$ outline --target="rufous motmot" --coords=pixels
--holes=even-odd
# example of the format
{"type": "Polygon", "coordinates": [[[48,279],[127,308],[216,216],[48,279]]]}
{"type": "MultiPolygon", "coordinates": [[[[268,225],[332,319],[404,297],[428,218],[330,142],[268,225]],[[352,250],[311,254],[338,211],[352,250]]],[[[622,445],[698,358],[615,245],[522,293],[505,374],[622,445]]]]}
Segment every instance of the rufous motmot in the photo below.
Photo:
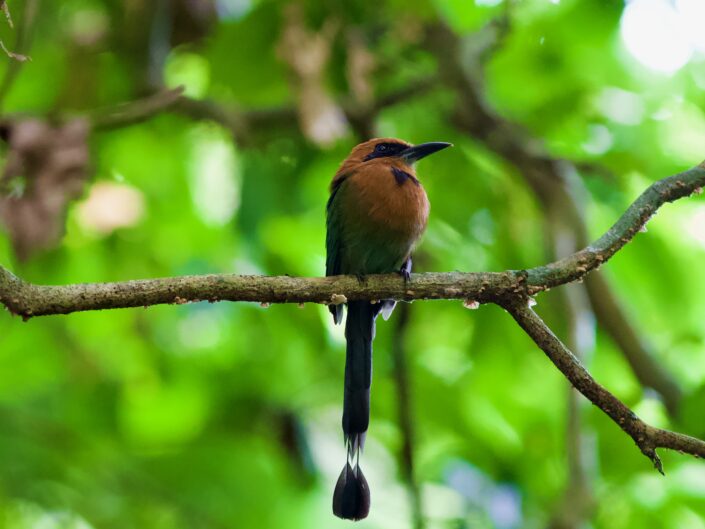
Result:
{"type": "MultiPolygon", "coordinates": [[[[413,145],[398,139],[384,138],[370,140],[356,146],[342,164],[332,180],[327,208],[326,275],[352,274],[362,277],[366,275],[399,272],[407,282],[410,278],[412,249],[426,228],[430,204],[414,169],[415,162],[452,144],[436,142],[413,145]]],[[[372,365],[372,343],[375,333],[375,320],[380,311],[387,320],[395,304],[394,300],[383,300],[376,303],[365,301],[351,301],[347,303],[348,311],[345,332],[347,342],[342,426],[347,450],[347,461],[336,485],[333,500],[333,513],[340,518],[358,520],[365,518],[369,513],[370,497],[368,485],[359,465],[359,455],[364,443],[369,421],[372,365]]],[[[335,324],[342,322],[344,305],[330,305],[335,324]]]]}

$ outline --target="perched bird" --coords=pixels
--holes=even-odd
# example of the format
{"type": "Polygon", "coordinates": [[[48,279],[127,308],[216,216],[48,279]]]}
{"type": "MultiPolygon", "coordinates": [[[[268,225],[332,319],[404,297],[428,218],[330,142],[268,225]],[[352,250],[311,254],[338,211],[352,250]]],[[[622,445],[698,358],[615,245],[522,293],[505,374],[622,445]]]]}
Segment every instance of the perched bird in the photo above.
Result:
{"type": "MultiPolygon", "coordinates": [[[[326,275],[354,274],[361,278],[369,274],[399,272],[407,282],[410,278],[412,249],[426,228],[430,204],[414,169],[415,162],[452,144],[436,142],[413,145],[398,139],[384,138],[370,140],[356,146],[343,162],[332,181],[327,206],[326,275]]],[[[347,342],[342,426],[347,450],[347,462],[337,482],[333,499],[333,513],[340,518],[358,520],[365,518],[369,512],[370,496],[368,485],[359,465],[359,453],[363,447],[369,422],[372,363],[372,343],[375,333],[375,320],[380,311],[387,320],[395,304],[391,299],[376,303],[365,301],[349,301],[345,332],[347,342]]],[[[330,305],[335,324],[342,322],[343,305],[330,305]]]]}

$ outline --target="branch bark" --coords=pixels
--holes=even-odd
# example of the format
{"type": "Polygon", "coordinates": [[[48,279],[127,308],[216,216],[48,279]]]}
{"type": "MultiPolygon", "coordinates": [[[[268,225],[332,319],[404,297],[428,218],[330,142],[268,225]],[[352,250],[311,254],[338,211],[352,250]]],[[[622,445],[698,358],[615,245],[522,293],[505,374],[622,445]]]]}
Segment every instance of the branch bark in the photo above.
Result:
{"type": "Polygon", "coordinates": [[[503,304],[520,296],[531,296],[548,289],[580,279],[604,263],[635,236],[656,211],[664,204],[700,191],[705,185],[705,161],[699,166],[656,182],[640,195],[610,229],[594,243],[569,256],[554,262],[526,270],[512,270],[495,273],[436,273],[414,274],[410,282],[405,284],[396,274],[369,276],[362,282],[353,276],[314,278],[243,276],[230,274],[177,277],[109,283],[88,283],[60,286],[44,286],[27,283],[0,266],[0,301],[13,313],[28,319],[34,316],[69,313],[83,311],[205,301],[248,301],[266,303],[296,303],[311,302],[333,304],[362,299],[392,299],[409,301],[417,299],[466,299],[478,302],[503,304]]]}
{"type": "Polygon", "coordinates": [[[656,452],[656,448],[667,448],[705,459],[705,442],[695,438],[648,425],[636,416],[624,403],[595,381],[574,355],[553,333],[542,320],[528,305],[528,298],[514,300],[503,306],[520,326],[580,393],[603,411],[626,433],[631,437],[642,453],[650,459],[657,470],[663,474],[662,464],[656,452]]]}

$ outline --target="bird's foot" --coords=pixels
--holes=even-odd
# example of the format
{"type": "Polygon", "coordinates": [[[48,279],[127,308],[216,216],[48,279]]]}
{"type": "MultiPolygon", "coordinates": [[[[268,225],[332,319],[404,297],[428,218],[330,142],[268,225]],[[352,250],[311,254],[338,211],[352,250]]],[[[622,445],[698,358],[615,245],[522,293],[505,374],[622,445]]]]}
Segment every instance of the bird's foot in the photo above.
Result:
{"type": "Polygon", "coordinates": [[[405,283],[409,282],[411,278],[412,262],[411,256],[404,261],[398,273],[401,275],[405,283]]]}

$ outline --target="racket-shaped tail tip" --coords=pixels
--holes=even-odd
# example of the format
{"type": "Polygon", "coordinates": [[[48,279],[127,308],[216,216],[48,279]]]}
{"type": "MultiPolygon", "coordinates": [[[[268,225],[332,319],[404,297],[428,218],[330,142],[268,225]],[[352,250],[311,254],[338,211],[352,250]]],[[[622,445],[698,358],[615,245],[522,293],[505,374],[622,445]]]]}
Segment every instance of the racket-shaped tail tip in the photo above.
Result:
{"type": "Polygon", "coordinates": [[[370,507],[370,494],[367,481],[362,472],[361,468],[356,464],[354,469],[348,461],[342,471],[336,485],[333,498],[333,512],[337,517],[354,521],[361,520],[367,517],[370,507]]]}

